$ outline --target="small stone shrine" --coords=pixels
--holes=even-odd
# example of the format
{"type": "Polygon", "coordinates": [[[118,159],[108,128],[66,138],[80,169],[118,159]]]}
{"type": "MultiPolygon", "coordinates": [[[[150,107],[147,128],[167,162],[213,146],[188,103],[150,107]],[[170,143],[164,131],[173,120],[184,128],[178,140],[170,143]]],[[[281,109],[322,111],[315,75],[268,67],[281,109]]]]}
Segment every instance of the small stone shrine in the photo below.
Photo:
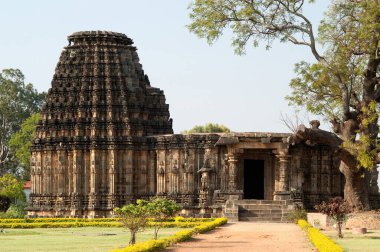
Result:
{"type": "Polygon", "coordinates": [[[186,134],[173,134],[168,105],[162,90],[152,87],[140,64],[136,50],[131,39],[120,33],[97,31],[76,32],[68,37],[69,44],[62,52],[42,112],[42,118],[38,124],[36,135],[31,148],[31,168],[32,190],[28,209],[30,216],[112,217],[114,207],[125,205],[138,199],[154,196],[165,196],[175,200],[183,206],[182,214],[193,216],[226,216],[232,219],[283,220],[286,213],[295,202],[310,208],[316,203],[333,196],[343,196],[344,179],[338,169],[338,161],[327,146],[301,144],[291,145],[287,143],[291,134],[267,133],[186,134]],[[261,216],[251,211],[252,208],[268,210],[271,215],[261,216]]]}

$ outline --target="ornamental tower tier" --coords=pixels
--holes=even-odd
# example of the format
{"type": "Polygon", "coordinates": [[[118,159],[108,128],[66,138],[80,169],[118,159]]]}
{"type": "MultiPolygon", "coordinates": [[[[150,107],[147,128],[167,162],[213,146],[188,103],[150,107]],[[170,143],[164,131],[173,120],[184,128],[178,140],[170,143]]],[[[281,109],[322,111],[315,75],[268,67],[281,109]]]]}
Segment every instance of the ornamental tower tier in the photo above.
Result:
{"type": "MultiPolygon", "coordinates": [[[[173,134],[171,118],[170,120],[169,108],[162,90],[150,86],[149,78],[144,72],[132,40],[123,34],[103,31],[87,31],[74,33],[68,37],[69,45],[63,49],[41,113],[42,117],[36,128],[36,135],[31,148],[31,175],[33,186],[29,210],[38,215],[97,215],[97,211],[111,211],[114,206],[127,202],[138,188],[133,183],[134,165],[142,160],[150,164],[155,160],[147,160],[140,151],[142,145],[148,145],[146,137],[161,134],[173,134]]],[[[153,177],[153,171],[148,171],[147,177],[153,177]]],[[[152,184],[154,181],[144,181],[152,184]]]]}

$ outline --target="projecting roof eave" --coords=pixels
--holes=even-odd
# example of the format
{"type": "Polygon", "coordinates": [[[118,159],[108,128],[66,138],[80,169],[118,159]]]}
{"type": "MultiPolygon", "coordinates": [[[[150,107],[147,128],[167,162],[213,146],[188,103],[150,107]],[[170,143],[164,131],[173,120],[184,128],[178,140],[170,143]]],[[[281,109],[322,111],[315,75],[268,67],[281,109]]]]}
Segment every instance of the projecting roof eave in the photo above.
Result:
{"type": "Polygon", "coordinates": [[[253,140],[258,141],[253,139],[259,139],[260,142],[265,143],[284,142],[284,140],[289,138],[292,134],[290,133],[281,133],[261,132],[232,132],[230,133],[226,133],[222,135],[216,143],[215,146],[222,145],[230,145],[237,144],[241,142],[249,142],[253,140]]]}

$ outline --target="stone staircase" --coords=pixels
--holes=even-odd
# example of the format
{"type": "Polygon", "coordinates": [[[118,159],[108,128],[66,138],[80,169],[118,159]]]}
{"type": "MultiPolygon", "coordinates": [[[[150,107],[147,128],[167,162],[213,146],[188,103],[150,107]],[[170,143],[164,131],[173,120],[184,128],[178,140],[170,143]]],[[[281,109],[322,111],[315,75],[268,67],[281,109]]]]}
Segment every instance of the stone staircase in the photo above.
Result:
{"type": "Polygon", "coordinates": [[[287,214],[293,209],[293,202],[288,200],[275,200],[277,201],[271,200],[238,200],[234,202],[238,207],[238,220],[241,221],[271,222],[288,222],[287,218],[287,214]]]}

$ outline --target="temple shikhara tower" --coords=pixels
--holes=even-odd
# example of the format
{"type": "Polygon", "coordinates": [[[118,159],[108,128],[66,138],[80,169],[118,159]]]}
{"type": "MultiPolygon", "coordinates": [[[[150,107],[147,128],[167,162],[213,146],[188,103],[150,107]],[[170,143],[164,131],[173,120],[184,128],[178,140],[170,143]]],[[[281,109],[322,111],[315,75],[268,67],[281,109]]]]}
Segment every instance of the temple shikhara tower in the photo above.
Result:
{"type": "MultiPolygon", "coordinates": [[[[62,51],[42,112],[42,118],[38,124],[31,151],[32,192],[30,196],[29,216],[56,216],[97,217],[112,216],[114,207],[130,203],[138,199],[157,195],[174,199],[184,207],[183,214],[197,216],[226,216],[232,219],[268,218],[281,221],[296,201],[307,207],[333,196],[342,196],[345,181],[338,169],[338,163],[328,146],[302,144],[290,145],[287,141],[290,134],[268,133],[191,134],[187,135],[173,134],[172,121],[163,91],[152,86],[144,72],[132,40],[123,34],[111,32],[90,31],[74,33],[68,37],[69,44],[62,51]],[[255,209],[252,205],[267,209],[271,215],[262,216],[249,209],[255,209]]],[[[374,192],[378,185],[373,185],[374,192]]]]}

